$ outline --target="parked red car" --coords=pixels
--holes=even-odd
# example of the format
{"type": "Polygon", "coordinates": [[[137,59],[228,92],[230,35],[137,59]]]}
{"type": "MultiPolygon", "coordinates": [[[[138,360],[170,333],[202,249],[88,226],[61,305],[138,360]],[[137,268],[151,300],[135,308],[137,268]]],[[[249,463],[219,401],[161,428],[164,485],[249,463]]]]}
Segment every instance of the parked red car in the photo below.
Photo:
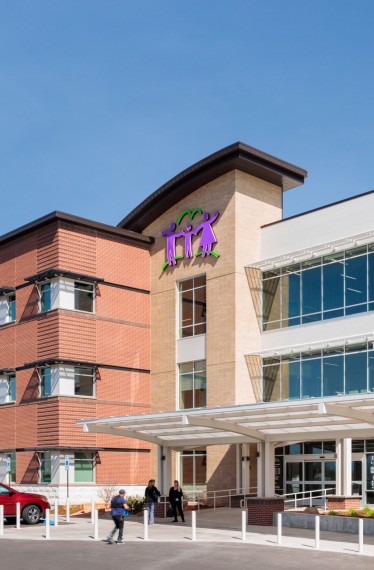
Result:
{"type": "Polygon", "coordinates": [[[20,492],[4,484],[0,484],[0,505],[4,505],[4,517],[8,519],[16,517],[16,504],[20,502],[20,511],[23,522],[30,525],[37,524],[44,517],[45,511],[50,505],[46,497],[38,494],[20,492]]]}

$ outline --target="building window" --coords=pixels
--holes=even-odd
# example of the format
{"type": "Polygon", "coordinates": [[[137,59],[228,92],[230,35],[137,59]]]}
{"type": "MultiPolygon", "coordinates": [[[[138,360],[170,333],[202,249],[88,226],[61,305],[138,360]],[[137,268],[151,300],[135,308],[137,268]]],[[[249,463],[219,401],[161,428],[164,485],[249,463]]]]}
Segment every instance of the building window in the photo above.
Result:
{"type": "Polygon", "coordinates": [[[95,370],[92,368],[79,367],[75,367],[74,372],[74,394],[80,396],[89,396],[93,397],[95,390],[95,370]]]}
{"type": "Polygon", "coordinates": [[[191,487],[195,488],[198,486],[202,486],[206,485],[206,448],[198,448],[193,450],[183,451],[180,455],[180,461],[181,483],[184,488],[192,486],[191,487]]]}
{"type": "Polygon", "coordinates": [[[189,337],[206,333],[206,275],[180,281],[178,285],[179,307],[179,338],[189,337]]]}
{"type": "Polygon", "coordinates": [[[342,347],[329,348],[276,357],[264,358],[262,362],[262,401],[274,401],[369,393],[374,392],[374,354],[373,343],[366,343],[348,344],[342,347]]]}
{"type": "Polygon", "coordinates": [[[39,475],[40,483],[51,483],[52,478],[51,459],[51,451],[46,451],[39,453],[39,465],[40,463],[39,475]]]}
{"type": "Polygon", "coordinates": [[[16,400],[16,377],[14,374],[8,376],[8,402],[15,402],[16,400]]]}
{"type": "Polygon", "coordinates": [[[0,378],[0,404],[10,403],[16,401],[16,377],[14,373],[9,375],[5,375],[0,378]]]}
{"type": "Polygon", "coordinates": [[[199,361],[181,364],[179,366],[179,409],[197,408],[206,407],[206,362],[205,361],[199,361]]]}
{"type": "Polygon", "coordinates": [[[267,272],[262,272],[262,298],[263,330],[270,330],[360,313],[374,310],[374,243],[316,259],[310,260],[267,272]]]}
{"type": "Polygon", "coordinates": [[[41,313],[42,312],[43,312],[51,310],[52,305],[51,304],[51,284],[52,283],[48,282],[40,285],[39,293],[40,297],[39,308],[41,313]]]}
{"type": "Polygon", "coordinates": [[[40,381],[40,397],[46,397],[51,395],[52,391],[51,372],[51,368],[49,367],[45,367],[40,369],[39,375],[40,381]]]}
{"type": "Polygon", "coordinates": [[[3,325],[12,322],[16,321],[16,299],[15,294],[2,294],[0,297],[0,325],[3,325]]]}
{"type": "Polygon", "coordinates": [[[80,282],[74,282],[74,306],[75,310],[83,311],[88,312],[94,312],[94,285],[80,282]]]}
{"type": "Polygon", "coordinates": [[[15,295],[9,295],[8,298],[8,322],[11,322],[16,320],[16,300],[15,295]]]}
{"type": "Polygon", "coordinates": [[[16,453],[11,453],[8,455],[9,467],[8,476],[9,484],[16,483],[16,453]]]}
{"type": "Polygon", "coordinates": [[[74,479],[75,483],[94,483],[94,474],[95,454],[91,452],[76,452],[74,458],[74,479]]]}

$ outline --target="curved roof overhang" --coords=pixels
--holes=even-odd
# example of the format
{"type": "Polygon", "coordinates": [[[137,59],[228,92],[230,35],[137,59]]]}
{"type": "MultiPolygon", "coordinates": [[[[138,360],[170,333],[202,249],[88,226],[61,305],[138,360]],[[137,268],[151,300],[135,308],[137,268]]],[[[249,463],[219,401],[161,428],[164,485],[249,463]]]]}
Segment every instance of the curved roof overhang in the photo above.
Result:
{"type": "Polygon", "coordinates": [[[329,440],[345,438],[374,438],[374,394],[359,395],[281,402],[265,403],[201,409],[194,409],[170,412],[90,419],[78,421],[86,432],[128,437],[179,450],[211,445],[268,442],[278,445],[303,441],[329,440]]]}
{"type": "Polygon", "coordinates": [[[189,167],[167,182],[142,202],[119,223],[118,227],[137,232],[141,232],[164,212],[178,202],[203,185],[235,169],[242,171],[280,187],[284,191],[288,190],[302,184],[307,175],[305,170],[241,142],[236,142],[205,158],[189,167]]]}

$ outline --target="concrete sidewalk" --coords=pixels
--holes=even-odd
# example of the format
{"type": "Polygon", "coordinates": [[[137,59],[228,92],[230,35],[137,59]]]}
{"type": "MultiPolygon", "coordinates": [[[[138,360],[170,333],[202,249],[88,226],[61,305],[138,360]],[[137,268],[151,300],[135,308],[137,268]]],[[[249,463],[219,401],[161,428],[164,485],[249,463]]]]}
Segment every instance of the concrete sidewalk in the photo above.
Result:
{"type": "MultiPolygon", "coordinates": [[[[197,529],[196,537],[198,542],[243,544],[241,533],[241,509],[234,509],[220,508],[215,511],[211,510],[196,511],[197,529]]],[[[156,519],[156,524],[149,527],[149,542],[192,544],[191,513],[187,511],[185,524],[181,522],[173,523],[171,519],[156,519]]],[[[71,522],[65,523],[65,517],[60,517],[58,527],[50,526],[50,541],[77,541],[94,542],[94,527],[88,518],[71,517],[71,522]]],[[[358,554],[358,536],[351,534],[320,531],[320,551],[332,552],[348,554],[358,554]]],[[[315,550],[315,544],[314,531],[303,529],[289,528],[283,527],[282,547],[304,549],[308,551],[315,550]]],[[[45,538],[45,525],[30,526],[22,525],[18,531],[13,524],[4,524],[4,535],[0,536],[0,540],[33,540],[47,542],[45,538]]],[[[273,526],[269,527],[249,526],[247,530],[247,538],[246,543],[281,548],[277,544],[277,529],[273,526]]],[[[142,517],[129,516],[125,522],[125,542],[133,542],[144,543],[144,530],[142,517]]],[[[104,540],[114,526],[109,516],[105,516],[99,519],[99,539],[104,540]]],[[[374,557],[374,536],[364,536],[364,555],[374,557]]]]}

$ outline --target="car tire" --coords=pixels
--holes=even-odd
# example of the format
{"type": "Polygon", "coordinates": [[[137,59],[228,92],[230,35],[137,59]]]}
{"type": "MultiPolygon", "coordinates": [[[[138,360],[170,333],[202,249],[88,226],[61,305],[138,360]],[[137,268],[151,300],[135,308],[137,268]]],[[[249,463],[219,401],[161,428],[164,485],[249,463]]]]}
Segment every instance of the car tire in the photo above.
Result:
{"type": "Polygon", "coordinates": [[[23,509],[22,514],[22,518],[24,523],[30,525],[38,524],[40,522],[41,516],[41,512],[40,508],[36,505],[29,505],[23,509]]]}

